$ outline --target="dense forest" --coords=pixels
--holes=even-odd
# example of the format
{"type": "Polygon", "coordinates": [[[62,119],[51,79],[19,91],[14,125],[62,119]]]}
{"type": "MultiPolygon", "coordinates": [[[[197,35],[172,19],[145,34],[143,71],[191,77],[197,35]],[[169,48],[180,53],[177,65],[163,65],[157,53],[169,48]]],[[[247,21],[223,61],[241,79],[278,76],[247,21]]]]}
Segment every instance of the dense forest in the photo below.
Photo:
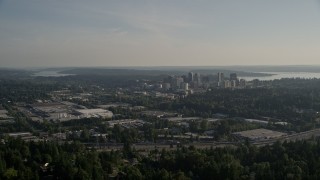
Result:
{"type": "Polygon", "coordinates": [[[123,151],[114,151],[108,152],[85,148],[84,146],[76,142],[59,145],[57,142],[25,142],[21,140],[5,138],[1,143],[0,148],[0,179],[109,179],[112,177],[118,177],[122,179],[320,179],[320,140],[316,139],[308,141],[286,142],[282,143],[278,142],[270,146],[259,147],[253,146],[247,143],[236,147],[214,148],[204,149],[200,150],[193,147],[180,147],[175,150],[151,151],[147,156],[137,152],[128,145],[125,146],[123,151]]]}
{"type": "MultiPolygon", "coordinates": [[[[191,95],[185,98],[173,101],[164,101],[160,102],[151,98],[143,97],[139,100],[135,99],[138,104],[161,109],[168,111],[176,111],[187,116],[192,116],[211,117],[218,113],[233,117],[253,118],[260,119],[266,117],[283,121],[288,122],[294,125],[296,131],[301,131],[313,128],[319,125],[318,113],[320,110],[320,91],[318,81],[312,82],[309,80],[302,80],[295,84],[295,80],[291,80],[293,87],[285,87],[280,83],[276,81],[277,86],[270,88],[233,89],[213,89],[205,93],[191,95]]],[[[284,79],[282,83],[287,83],[284,79]]],[[[128,102],[133,102],[129,100],[128,102]]]]}
{"type": "Polygon", "coordinates": [[[58,90],[64,87],[61,83],[50,81],[40,81],[38,82],[34,80],[17,80],[19,79],[12,80],[7,79],[3,80],[0,80],[1,85],[0,88],[0,101],[3,103],[7,103],[8,101],[15,102],[20,102],[31,103],[35,101],[37,99],[49,99],[48,93],[52,91],[58,90]]]}

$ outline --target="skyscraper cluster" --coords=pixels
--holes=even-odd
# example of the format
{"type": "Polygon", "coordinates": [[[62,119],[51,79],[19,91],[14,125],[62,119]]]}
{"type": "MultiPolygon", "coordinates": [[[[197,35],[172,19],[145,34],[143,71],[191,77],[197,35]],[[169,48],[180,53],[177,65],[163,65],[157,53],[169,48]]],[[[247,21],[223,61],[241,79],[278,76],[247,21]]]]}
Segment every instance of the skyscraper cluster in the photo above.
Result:
{"type": "Polygon", "coordinates": [[[246,81],[243,79],[241,79],[239,80],[236,73],[230,73],[230,76],[227,80],[224,76],[224,73],[220,72],[218,72],[217,77],[217,82],[218,82],[217,86],[221,88],[230,88],[241,87],[245,87],[246,85],[246,81]]]}
{"type": "Polygon", "coordinates": [[[170,90],[187,91],[191,89],[196,90],[207,89],[211,87],[226,88],[246,87],[246,81],[243,79],[239,80],[236,73],[230,73],[229,77],[225,77],[225,74],[222,72],[218,72],[216,76],[217,79],[215,79],[215,76],[211,74],[203,76],[199,73],[190,72],[186,75],[180,76],[168,76],[164,81],[162,85],[163,89],[168,90],[170,90]]]}

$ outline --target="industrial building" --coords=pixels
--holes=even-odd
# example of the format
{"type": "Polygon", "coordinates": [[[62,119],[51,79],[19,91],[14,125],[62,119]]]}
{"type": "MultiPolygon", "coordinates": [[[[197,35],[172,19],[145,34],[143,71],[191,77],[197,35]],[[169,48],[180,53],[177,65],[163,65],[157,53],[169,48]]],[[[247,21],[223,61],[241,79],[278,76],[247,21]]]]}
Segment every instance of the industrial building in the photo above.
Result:
{"type": "Polygon", "coordinates": [[[89,118],[93,117],[102,118],[112,118],[113,114],[111,111],[99,108],[96,109],[76,109],[75,111],[80,114],[79,115],[78,117],[81,118],[89,118]]]}
{"type": "Polygon", "coordinates": [[[122,120],[117,120],[107,121],[107,123],[109,126],[110,127],[114,127],[114,125],[120,125],[125,128],[135,128],[143,126],[143,124],[144,124],[146,123],[142,120],[136,119],[124,119],[122,120]]]}

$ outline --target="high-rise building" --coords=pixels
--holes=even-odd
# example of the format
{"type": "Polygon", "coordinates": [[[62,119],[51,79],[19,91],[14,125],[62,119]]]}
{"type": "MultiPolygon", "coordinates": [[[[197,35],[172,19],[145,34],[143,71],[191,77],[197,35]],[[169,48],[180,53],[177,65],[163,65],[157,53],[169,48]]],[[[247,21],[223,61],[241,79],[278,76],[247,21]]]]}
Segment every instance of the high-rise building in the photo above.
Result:
{"type": "Polygon", "coordinates": [[[178,89],[181,88],[181,85],[184,81],[182,77],[176,77],[175,80],[174,87],[178,89]]]}
{"type": "Polygon", "coordinates": [[[198,83],[199,86],[201,83],[201,78],[200,73],[195,73],[194,80],[195,81],[198,83]]]}
{"type": "Polygon", "coordinates": [[[171,86],[170,83],[164,83],[162,84],[163,88],[163,89],[168,90],[172,87],[171,86]]]}
{"type": "Polygon", "coordinates": [[[231,81],[227,80],[225,80],[224,83],[224,88],[230,88],[231,86],[231,81]]]}
{"type": "Polygon", "coordinates": [[[230,81],[235,80],[236,82],[237,78],[237,74],[235,73],[231,73],[230,76],[230,81]]]}
{"type": "Polygon", "coordinates": [[[165,78],[164,77],[164,82],[167,83],[173,83],[174,77],[175,76],[170,75],[168,76],[165,78]]]}
{"type": "Polygon", "coordinates": [[[244,79],[240,79],[240,85],[241,87],[245,87],[246,85],[246,80],[244,79]]]}
{"type": "Polygon", "coordinates": [[[193,82],[194,80],[194,73],[193,72],[189,72],[188,75],[188,80],[189,82],[193,82]]]}
{"type": "Polygon", "coordinates": [[[224,80],[224,74],[222,72],[218,72],[218,82],[223,82],[224,80]]]}
{"type": "Polygon", "coordinates": [[[231,88],[232,86],[233,88],[237,86],[237,80],[230,80],[231,84],[231,88]]]}
{"type": "Polygon", "coordinates": [[[181,84],[181,89],[186,90],[184,91],[188,91],[188,88],[189,84],[184,82],[182,83],[181,84]]]}
{"type": "Polygon", "coordinates": [[[181,77],[183,78],[184,82],[189,82],[189,77],[186,75],[182,75],[181,77]]]}

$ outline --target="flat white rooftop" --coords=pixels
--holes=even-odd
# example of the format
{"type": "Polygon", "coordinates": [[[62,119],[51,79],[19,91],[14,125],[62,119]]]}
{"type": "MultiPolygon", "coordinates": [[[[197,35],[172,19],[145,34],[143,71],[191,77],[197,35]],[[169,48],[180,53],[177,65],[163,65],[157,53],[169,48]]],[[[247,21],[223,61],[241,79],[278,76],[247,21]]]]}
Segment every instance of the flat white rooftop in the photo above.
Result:
{"type": "Polygon", "coordinates": [[[80,113],[84,114],[88,114],[103,113],[107,113],[111,111],[109,111],[104,109],[98,108],[96,109],[76,109],[76,111],[78,111],[80,113]]]}
{"type": "Polygon", "coordinates": [[[245,121],[254,123],[267,124],[268,124],[268,121],[266,121],[255,119],[245,119],[245,121]]]}

